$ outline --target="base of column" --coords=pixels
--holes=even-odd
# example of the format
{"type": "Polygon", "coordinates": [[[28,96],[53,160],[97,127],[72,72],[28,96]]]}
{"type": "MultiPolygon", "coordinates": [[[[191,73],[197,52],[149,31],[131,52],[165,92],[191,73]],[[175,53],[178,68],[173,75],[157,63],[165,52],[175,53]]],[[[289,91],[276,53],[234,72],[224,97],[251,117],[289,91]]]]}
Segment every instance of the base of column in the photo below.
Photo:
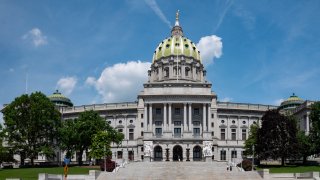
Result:
{"type": "Polygon", "coordinates": [[[149,156],[145,156],[143,162],[151,162],[151,157],[149,156]]]}
{"type": "Polygon", "coordinates": [[[203,157],[205,158],[205,162],[212,162],[212,157],[210,156],[205,156],[207,157],[203,157]]]}

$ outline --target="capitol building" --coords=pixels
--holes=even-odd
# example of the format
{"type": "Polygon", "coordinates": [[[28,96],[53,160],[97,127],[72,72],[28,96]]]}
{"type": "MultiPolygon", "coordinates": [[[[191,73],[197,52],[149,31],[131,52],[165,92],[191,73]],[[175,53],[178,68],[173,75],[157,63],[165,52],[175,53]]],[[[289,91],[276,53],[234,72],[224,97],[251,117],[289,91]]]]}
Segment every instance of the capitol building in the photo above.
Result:
{"type": "MultiPolygon", "coordinates": [[[[188,39],[179,23],[179,17],[177,13],[175,24],[171,31],[170,36],[162,40],[154,51],[151,66],[147,73],[148,81],[143,84],[135,102],[95,104],[74,106],[69,99],[57,91],[48,97],[58,106],[64,120],[77,118],[81,112],[92,110],[96,111],[113,127],[124,134],[124,139],[121,145],[112,144],[111,150],[113,159],[124,159],[130,161],[237,161],[242,159],[244,150],[244,143],[249,135],[250,125],[255,124],[261,124],[261,118],[266,111],[272,109],[278,109],[283,112],[288,112],[295,115],[299,119],[298,127],[308,133],[309,129],[309,117],[311,101],[305,101],[293,94],[279,106],[236,102],[219,102],[216,94],[213,90],[212,83],[206,80],[206,71],[200,56],[200,52],[192,40],[188,39]]],[[[63,160],[63,154],[58,154],[57,161],[63,160]]],[[[83,160],[88,160],[85,152],[82,156],[83,160]]]]}

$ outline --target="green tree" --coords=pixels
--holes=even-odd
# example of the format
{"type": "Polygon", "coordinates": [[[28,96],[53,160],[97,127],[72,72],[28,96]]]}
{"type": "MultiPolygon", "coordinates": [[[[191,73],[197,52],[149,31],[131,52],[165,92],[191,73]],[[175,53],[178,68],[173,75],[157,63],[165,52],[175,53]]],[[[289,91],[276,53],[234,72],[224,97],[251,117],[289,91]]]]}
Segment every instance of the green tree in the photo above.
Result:
{"type": "MultiPolygon", "coordinates": [[[[253,155],[252,147],[257,144],[257,135],[259,127],[257,124],[252,124],[250,127],[249,137],[248,138],[245,142],[245,148],[244,146],[245,151],[245,155],[253,155]]],[[[255,153],[256,155],[256,151],[255,149],[255,153]]]]}
{"type": "Polygon", "coordinates": [[[108,126],[107,131],[101,131],[94,135],[93,139],[92,140],[92,145],[90,149],[90,156],[94,158],[100,159],[105,156],[111,156],[112,154],[111,149],[110,151],[111,143],[113,143],[120,144],[124,138],[124,136],[122,133],[118,132],[114,129],[112,127],[108,126]]]}
{"type": "Polygon", "coordinates": [[[316,102],[311,105],[310,117],[309,115],[309,117],[311,121],[311,127],[309,135],[310,137],[311,144],[311,148],[312,154],[319,154],[320,152],[320,102],[316,102]]]}
{"type": "Polygon", "coordinates": [[[56,145],[54,140],[57,135],[57,131],[60,125],[60,113],[56,109],[54,105],[43,93],[39,92],[35,92],[30,95],[25,94],[19,97],[15,98],[15,100],[5,107],[3,111],[4,117],[5,127],[7,134],[8,145],[12,148],[13,152],[20,154],[21,160],[21,164],[23,164],[25,158],[30,158],[32,166],[34,164],[34,160],[38,155],[40,153],[46,155],[46,157],[53,157],[54,153],[53,149],[54,149],[56,145]]]}
{"type": "Polygon", "coordinates": [[[290,158],[294,158],[297,156],[298,144],[296,134],[297,136],[297,128],[295,120],[293,118],[282,115],[276,110],[268,110],[262,118],[262,125],[258,132],[257,141],[257,145],[256,150],[260,159],[266,159],[270,158],[275,159],[281,158],[281,165],[283,166],[285,162],[285,159],[290,158]]]}
{"type": "Polygon", "coordinates": [[[65,120],[68,121],[63,123],[63,127],[60,130],[60,137],[61,147],[63,150],[67,150],[69,152],[76,152],[80,154],[77,158],[79,166],[80,165],[82,165],[82,155],[84,151],[88,152],[90,146],[91,146],[94,135],[100,131],[103,131],[107,129],[107,125],[104,119],[96,112],[91,110],[92,111],[87,111],[80,113],[79,117],[73,120],[65,120]]]}
{"type": "Polygon", "coordinates": [[[303,163],[304,165],[307,161],[307,157],[313,154],[312,151],[312,145],[311,141],[310,136],[306,135],[304,131],[299,131],[297,135],[298,146],[299,154],[300,157],[303,157],[303,163]]]}

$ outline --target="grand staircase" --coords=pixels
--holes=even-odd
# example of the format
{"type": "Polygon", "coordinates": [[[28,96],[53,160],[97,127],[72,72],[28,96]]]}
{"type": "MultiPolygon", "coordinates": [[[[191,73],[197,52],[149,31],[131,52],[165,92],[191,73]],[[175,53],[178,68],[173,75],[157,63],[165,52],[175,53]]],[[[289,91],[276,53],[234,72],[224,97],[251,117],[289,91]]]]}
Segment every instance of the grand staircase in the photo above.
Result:
{"type": "Polygon", "coordinates": [[[140,180],[155,180],[159,179],[164,180],[180,179],[187,180],[187,179],[198,180],[204,179],[209,180],[213,179],[220,180],[228,179],[231,180],[251,180],[262,179],[257,172],[241,172],[235,167],[232,168],[232,171],[227,171],[227,164],[224,162],[136,162],[128,164],[123,168],[120,168],[117,173],[101,173],[97,180],[115,179],[128,180],[142,179],[140,180]]]}

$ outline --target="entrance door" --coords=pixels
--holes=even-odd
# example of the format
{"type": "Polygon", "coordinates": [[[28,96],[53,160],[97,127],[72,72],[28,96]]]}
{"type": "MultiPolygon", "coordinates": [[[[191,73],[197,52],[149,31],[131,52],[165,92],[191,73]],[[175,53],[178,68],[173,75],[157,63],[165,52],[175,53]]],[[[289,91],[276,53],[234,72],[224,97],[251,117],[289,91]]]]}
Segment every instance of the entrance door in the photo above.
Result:
{"type": "Polygon", "coordinates": [[[174,145],[173,152],[173,161],[182,161],[183,159],[183,151],[181,146],[177,145],[175,147],[174,145]]]}
{"type": "Polygon", "coordinates": [[[161,146],[156,146],[154,149],[154,161],[162,161],[163,157],[162,149],[161,146]]]}
{"type": "Polygon", "coordinates": [[[128,154],[129,158],[129,161],[133,161],[134,159],[134,152],[132,151],[127,152],[130,154],[128,154]]]}
{"type": "Polygon", "coordinates": [[[195,146],[193,149],[193,161],[201,161],[202,157],[201,151],[201,147],[199,146],[195,146]]]}

